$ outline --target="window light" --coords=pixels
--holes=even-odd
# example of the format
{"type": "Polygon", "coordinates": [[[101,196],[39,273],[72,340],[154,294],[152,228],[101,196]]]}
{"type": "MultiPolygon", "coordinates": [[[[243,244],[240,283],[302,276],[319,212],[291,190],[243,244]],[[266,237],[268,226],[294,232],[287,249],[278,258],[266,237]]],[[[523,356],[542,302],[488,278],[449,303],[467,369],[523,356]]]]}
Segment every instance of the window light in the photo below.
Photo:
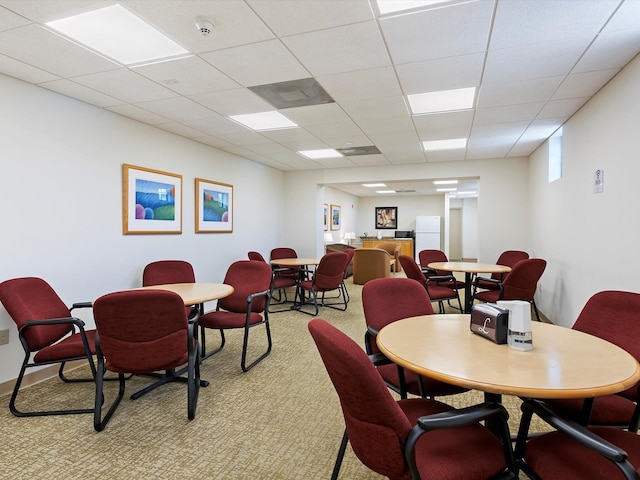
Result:
{"type": "Polygon", "coordinates": [[[333,158],[344,157],[341,153],[333,149],[320,149],[317,150],[298,151],[298,153],[303,155],[311,159],[333,158]]]}
{"type": "Polygon", "coordinates": [[[189,52],[165,35],[120,5],[117,4],[45,23],[47,26],[85,46],[125,65],[130,65],[186,56],[189,52]]]}
{"type": "Polygon", "coordinates": [[[561,178],[562,178],[562,146],[563,132],[561,127],[549,138],[548,145],[549,146],[548,153],[548,182],[550,183],[561,178]]]}
{"type": "Polygon", "coordinates": [[[290,120],[288,118],[276,111],[268,111],[259,113],[236,115],[229,116],[229,118],[253,130],[258,131],[291,128],[299,127],[298,125],[290,120]]]}
{"type": "Polygon", "coordinates": [[[369,183],[367,184],[362,184],[362,186],[370,188],[380,187],[384,187],[387,185],[383,183],[369,183]]]}
{"type": "Polygon", "coordinates": [[[460,110],[467,109],[472,109],[475,96],[475,87],[464,88],[407,95],[412,113],[416,115],[460,110]]]}
{"type": "Polygon", "coordinates": [[[423,147],[425,151],[433,151],[464,148],[466,147],[467,139],[465,138],[460,138],[456,139],[439,140],[431,141],[427,141],[423,142],[423,147]]]}

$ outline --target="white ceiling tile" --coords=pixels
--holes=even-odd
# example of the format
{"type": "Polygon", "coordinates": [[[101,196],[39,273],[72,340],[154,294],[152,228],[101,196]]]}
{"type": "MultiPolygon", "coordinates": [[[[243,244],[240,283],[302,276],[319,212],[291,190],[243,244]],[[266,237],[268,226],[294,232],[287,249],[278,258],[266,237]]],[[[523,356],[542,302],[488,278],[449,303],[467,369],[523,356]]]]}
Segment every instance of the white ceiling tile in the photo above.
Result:
{"type": "Polygon", "coordinates": [[[247,0],[247,2],[264,22],[279,36],[286,36],[360,22],[373,19],[373,14],[368,0],[350,0],[346,2],[342,0],[294,0],[273,2],[273,0],[247,0]]]}
{"type": "Polygon", "coordinates": [[[437,59],[420,62],[397,65],[397,71],[405,95],[478,86],[482,77],[485,55],[484,53],[474,54],[437,59]]]}
{"type": "Polygon", "coordinates": [[[284,154],[291,151],[286,147],[277,143],[269,140],[265,137],[265,143],[255,145],[247,146],[246,148],[256,153],[261,154],[267,156],[271,156],[275,154],[284,154]]]}
{"type": "Polygon", "coordinates": [[[496,124],[474,125],[469,140],[469,144],[480,145],[501,145],[509,141],[511,146],[519,138],[532,122],[526,121],[524,122],[512,122],[501,124],[496,124]]]}
{"type": "Polygon", "coordinates": [[[328,146],[323,142],[303,128],[292,128],[288,129],[272,130],[261,132],[264,136],[280,144],[288,146],[297,151],[302,150],[328,148],[328,146]]]}
{"type": "Polygon", "coordinates": [[[166,98],[177,97],[176,93],[149,80],[127,69],[121,69],[112,71],[77,77],[73,78],[73,81],[102,92],[106,94],[129,103],[136,103],[166,98]]]}
{"type": "Polygon", "coordinates": [[[539,140],[525,140],[520,139],[512,148],[507,155],[507,157],[525,157],[529,156],[543,143],[539,140]]]}
{"type": "Polygon", "coordinates": [[[560,118],[556,119],[548,118],[550,119],[538,119],[530,124],[519,140],[519,142],[538,141],[541,143],[557,130],[564,123],[564,119],[560,118]]]}
{"type": "Polygon", "coordinates": [[[408,108],[403,97],[386,97],[382,98],[351,101],[344,101],[340,104],[349,116],[357,121],[369,119],[377,119],[393,117],[399,117],[410,114],[408,108]]]}
{"type": "Polygon", "coordinates": [[[202,54],[202,58],[230,77],[241,85],[246,87],[280,82],[310,77],[309,73],[300,63],[284,46],[279,40],[270,40],[268,41],[235,47],[202,54]]]}
{"type": "Polygon", "coordinates": [[[190,96],[191,99],[211,109],[220,114],[225,116],[264,112],[274,110],[274,107],[248,89],[235,89],[225,91],[194,95],[190,96]]]}
{"type": "Polygon", "coordinates": [[[580,60],[573,70],[574,73],[607,69],[619,69],[626,65],[637,53],[637,46],[640,45],[640,29],[636,30],[626,31],[607,34],[602,34],[597,37],[591,47],[580,60]]]}
{"type": "Polygon", "coordinates": [[[310,125],[305,127],[310,133],[324,141],[325,137],[347,137],[360,136],[364,137],[365,135],[355,123],[350,121],[340,122],[326,124],[310,125]]]}
{"type": "Polygon", "coordinates": [[[213,116],[206,118],[182,122],[186,125],[197,130],[214,136],[225,133],[243,133],[247,130],[245,127],[221,115],[214,114],[213,116]]]}
{"type": "Polygon", "coordinates": [[[50,73],[63,77],[68,77],[117,69],[118,65],[79,46],[35,24],[29,25],[0,33],[0,53],[35,66],[50,73]]]}
{"type": "Polygon", "coordinates": [[[452,150],[443,150],[439,151],[427,152],[425,154],[428,162],[458,161],[466,160],[465,159],[467,153],[466,149],[454,149],[452,150]]]}
{"type": "Polygon", "coordinates": [[[89,9],[94,9],[114,3],[109,0],[57,0],[35,1],[31,0],[27,1],[23,0],[1,0],[0,4],[10,10],[28,19],[44,23],[44,22],[60,18],[85,11],[89,9]]]}
{"type": "Polygon", "coordinates": [[[314,125],[337,123],[349,121],[350,119],[337,103],[328,103],[326,104],[289,108],[281,110],[280,112],[295,123],[303,127],[314,125]]]}
{"type": "Polygon", "coordinates": [[[433,9],[409,15],[402,15],[380,20],[381,27],[386,39],[389,50],[394,63],[402,64],[441,58],[484,52],[488,41],[494,1],[476,1],[438,9],[433,9]]]}
{"type": "Polygon", "coordinates": [[[392,67],[380,67],[380,68],[361,70],[317,77],[316,79],[335,101],[354,100],[361,100],[382,97],[398,96],[404,94],[401,90],[395,73],[392,67]]]}
{"type": "Polygon", "coordinates": [[[55,80],[61,78],[56,75],[54,75],[41,69],[28,64],[0,54],[0,72],[27,82],[37,84],[43,82],[55,80]]]}
{"type": "Polygon", "coordinates": [[[161,62],[134,68],[135,72],[148,78],[182,95],[189,95],[235,89],[241,86],[202,59],[196,56],[189,57],[166,62],[161,62]]]}
{"type": "Polygon", "coordinates": [[[190,121],[210,117],[217,116],[216,113],[201,105],[185,97],[173,97],[175,98],[164,99],[147,102],[136,103],[139,107],[170,119],[176,122],[190,121]]]}
{"type": "Polygon", "coordinates": [[[548,100],[564,78],[563,76],[553,77],[500,84],[483,84],[478,95],[477,108],[533,103],[538,102],[544,102],[548,100]]]}
{"type": "Polygon", "coordinates": [[[186,125],[179,123],[168,123],[166,124],[160,124],[156,125],[157,127],[184,137],[191,138],[202,136],[202,132],[188,127],[186,125]]]}
{"type": "Polygon", "coordinates": [[[488,83],[506,83],[568,74],[580,58],[591,41],[591,37],[581,37],[577,39],[573,39],[560,42],[541,43],[497,50],[488,52],[483,80],[488,83]]]}
{"type": "Polygon", "coordinates": [[[640,3],[636,0],[623,0],[622,4],[602,31],[602,33],[607,34],[618,31],[627,30],[637,30],[639,27],[638,20],[640,17],[640,3]]]}
{"type": "Polygon", "coordinates": [[[394,117],[359,119],[357,123],[366,135],[372,135],[384,133],[396,133],[414,129],[412,118],[410,115],[406,114],[405,115],[394,117]]]}
{"type": "Polygon", "coordinates": [[[576,98],[556,100],[550,100],[541,110],[537,117],[538,119],[557,118],[565,118],[567,119],[571,116],[578,110],[588,101],[590,97],[580,97],[576,98]]]}
{"type": "Polygon", "coordinates": [[[596,35],[616,8],[618,2],[607,0],[558,0],[511,0],[498,2],[489,50],[493,50],[537,43],[542,41],[546,42],[584,36],[596,35]]]}
{"type": "Polygon", "coordinates": [[[315,161],[321,165],[326,168],[343,168],[352,167],[356,165],[351,161],[350,157],[340,157],[338,158],[334,158],[316,159],[315,161]]]}
{"type": "Polygon", "coordinates": [[[39,83],[40,86],[75,99],[104,108],[123,104],[122,101],[101,93],[100,92],[66,79],[61,79],[48,82],[39,83]]]}
{"type": "Polygon", "coordinates": [[[481,125],[481,124],[504,123],[522,121],[532,121],[545,105],[544,102],[535,102],[535,103],[501,106],[497,107],[477,108],[474,120],[475,124],[481,125]]]}
{"type": "Polygon", "coordinates": [[[617,70],[603,70],[590,72],[571,74],[565,79],[554,94],[552,98],[554,100],[570,98],[576,98],[594,95],[604,85],[617,73],[617,70]]]}
{"type": "Polygon", "coordinates": [[[456,127],[436,128],[425,130],[418,130],[420,141],[441,140],[468,138],[470,134],[471,128],[470,126],[466,127],[456,127]]]}
{"type": "Polygon", "coordinates": [[[237,133],[222,133],[215,136],[230,143],[237,146],[245,147],[251,145],[257,145],[265,143],[265,138],[261,134],[245,129],[245,132],[237,133]]]}
{"type": "Polygon", "coordinates": [[[372,155],[367,155],[353,156],[349,157],[354,164],[358,166],[373,166],[390,165],[390,163],[384,155],[380,154],[374,154],[372,155]]]}
{"type": "Polygon", "coordinates": [[[133,105],[121,105],[119,106],[109,107],[106,109],[113,112],[150,125],[155,125],[163,123],[167,123],[170,120],[133,105]]]}
{"type": "Polygon", "coordinates": [[[318,76],[386,66],[391,64],[381,35],[374,21],[366,22],[282,38],[283,42],[314,76],[318,76]]]}
{"type": "Polygon", "coordinates": [[[362,135],[346,135],[326,136],[318,137],[323,141],[330,147],[335,149],[342,148],[346,148],[366,146],[370,146],[374,143],[366,136],[362,135]]]}
{"type": "Polygon", "coordinates": [[[235,147],[232,144],[214,136],[210,135],[206,135],[202,136],[197,136],[192,138],[199,142],[225,150],[227,148],[235,147]]]}
{"type": "Polygon", "coordinates": [[[162,31],[170,35],[172,39],[192,53],[200,53],[272,39],[274,35],[245,2],[234,0],[191,0],[185,1],[165,0],[161,2],[157,0],[126,0],[126,6],[140,15],[162,31]],[[204,17],[214,24],[214,28],[210,35],[205,37],[199,34],[195,25],[195,17],[204,17]]]}
{"type": "Polygon", "coordinates": [[[8,30],[31,23],[29,20],[6,9],[0,6],[0,31],[8,30]]]}
{"type": "Polygon", "coordinates": [[[465,158],[468,160],[474,160],[492,158],[501,158],[505,157],[510,150],[511,146],[501,145],[495,145],[493,146],[468,146],[465,158]]]}
{"type": "Polygon", "coordinates": [[[470,128],[474,119],[474,110],[463,110],[465,111],[460,111],[436,114],[416,115],[412,117],[418,131],[426,131],[439,128],[470,128]]]}

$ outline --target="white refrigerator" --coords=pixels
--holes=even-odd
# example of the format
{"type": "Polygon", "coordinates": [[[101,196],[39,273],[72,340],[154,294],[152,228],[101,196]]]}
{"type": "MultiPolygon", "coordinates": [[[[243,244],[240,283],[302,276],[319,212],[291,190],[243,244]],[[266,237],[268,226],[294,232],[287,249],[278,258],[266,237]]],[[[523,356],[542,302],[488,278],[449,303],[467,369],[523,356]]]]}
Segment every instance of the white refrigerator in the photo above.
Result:
{"type": "Polygon", "coordinates": [[[430,249],[436,249],[441,250],[440,216],[416,216],[415,243],[415,248],[416,256],[421,250],[430,249]]]}

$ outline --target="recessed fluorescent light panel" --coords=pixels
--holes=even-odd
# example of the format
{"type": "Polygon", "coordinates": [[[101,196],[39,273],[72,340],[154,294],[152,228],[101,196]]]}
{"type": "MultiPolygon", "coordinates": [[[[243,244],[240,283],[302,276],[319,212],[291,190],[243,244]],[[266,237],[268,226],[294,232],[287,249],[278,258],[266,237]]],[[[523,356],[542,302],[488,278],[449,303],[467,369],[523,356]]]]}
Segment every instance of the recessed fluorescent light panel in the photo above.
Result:
{"type": "Polygon", "coordinates": [[[377,193],[384,194],[389,194],[396,193],[396,191],[394,190],[379,190],[375,192],[377,193]]]}
{"type": "Polygon", "coordinates": [[[473,106],[475,95],[475,87],[466,88],[407,95],[408,100],[413,114],[426,114],[471,109],[473,106]]]}
{"type": "Polygon", "coordinates": [[[448,0],[377,0],[377,4],[381,15],[422,7],[448,2],[448,0]]]}
{"type": "Polygon", "coordinates": [[[476,195],[477,193],[477,191],[458,191],[460,192],[456,192],[460,195],[476,195]]]}
{"type": "Polygon", "coordinates": [[[119,4],[110,6],[46,23],[47,26],[85,46],[125,65],[131,65],[158,61],[163,59],[178,58],[188,55],[188,51],[119,4]]]}
{"type": "Polygon", "coordinates": [[[451,185],[458,184],[458,180],[439,180],[437,181],[433,181],[433,184],[436,185],[451,185]]]}
{"type": "Polygon", "coordinates": [[[298,153],[307,157],[308,158],[312,159],[335,158],[342,157],[343,155],[333,149],[321,149],[317,150],[298,151],[298,153]]]}
{"type": "Polygon", "coordinates": [[[465,138],[460,138],[458,139],[452,139],[432,141],[427,141],[423,142],[423,147],[425,151],[433,151],[453,149],[460,149],[466,147],[467,139],[465,138]]]}
{"type": "Polygon", "coordinates": [[[249,114],[235,115],[229,116],[229,118],[253,130],[259,131],[292,128],[298,127],[298,125],[276,111],[268,111],[270,112],[265,112],[249,114]]]}
{"type": "Polygon", "coordinates": [[[370,188],[380,187],[384,187],[387,185],[383,183],[369,183],[367,184],[362,184],[362,186],[370,188]]]}
{"type": "Polygon", "coordinates": [[[454,192],[458,189],[454,188],[438,188],[437,191],[440,192],[454,192]]]}

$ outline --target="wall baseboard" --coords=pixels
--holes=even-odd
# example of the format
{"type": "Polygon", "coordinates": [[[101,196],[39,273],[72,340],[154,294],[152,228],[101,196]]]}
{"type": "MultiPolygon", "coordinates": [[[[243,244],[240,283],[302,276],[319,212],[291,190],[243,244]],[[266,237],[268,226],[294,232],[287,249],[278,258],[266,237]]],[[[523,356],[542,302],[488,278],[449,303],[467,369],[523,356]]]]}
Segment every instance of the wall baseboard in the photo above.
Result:
{"type": "MultiPolygon", "coordinates": [[[[22,382],[21,389],[27,388],[34,385],[58,376],[59,364],[56,364],[45,367],[41,369],[25,375],[22,382]]],[[[6,382],[0,383],[0,397],[11,394],[12,393],[16,383],[16,379],[14,379],[6,382]]],[[[65,372],[79,368],[87,365],[87,360],[76,360],[71,362],[67,362],[65,366],[65,372]]]]}

